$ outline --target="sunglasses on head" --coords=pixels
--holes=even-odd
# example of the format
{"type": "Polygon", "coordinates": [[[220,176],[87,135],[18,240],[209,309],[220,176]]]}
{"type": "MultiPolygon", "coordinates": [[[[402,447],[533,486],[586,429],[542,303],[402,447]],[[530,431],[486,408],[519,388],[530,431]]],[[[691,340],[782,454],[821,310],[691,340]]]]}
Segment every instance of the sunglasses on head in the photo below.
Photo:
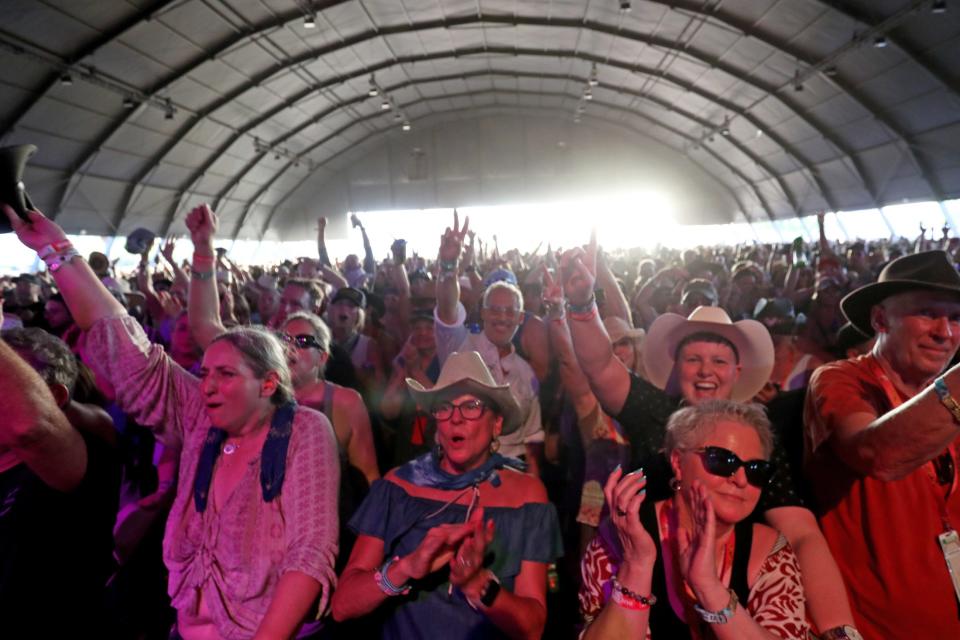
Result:
{"type": "Polygon", "coordinates": [[[735,474],[740,467],[744,468],[748,483],[759,488],[763,488],[769,480],[772,474],[772,466],[769,461],[761,459],[743,461],[733,452],[724,448],[712,446],[707,446],[694,451],[701,455],[705,469],[711,474],[723,477],[729,477],[735,474]]]}
{"type": "Polygon", "coordinates": [[[287,333],[279,333],[278,336],[282,342],[288,345],[294,345],[299,348],[315,348],[322,351],[322,346],[315,336],[308,334],[301,334],[294,336],[287,333]]]}

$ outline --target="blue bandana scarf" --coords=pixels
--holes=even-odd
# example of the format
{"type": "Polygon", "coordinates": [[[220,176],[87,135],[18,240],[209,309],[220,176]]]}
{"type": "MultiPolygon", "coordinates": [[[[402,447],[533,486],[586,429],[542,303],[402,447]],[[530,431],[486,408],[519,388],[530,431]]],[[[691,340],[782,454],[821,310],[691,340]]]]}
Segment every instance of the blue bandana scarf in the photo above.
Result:
{"type": "MultiPolygon", "coordinates": [[[[269,431],[261,452],[260,481],[264,502],[269,502],[279,495],[284,481],[287,453],[296,406],[296,402],[290,402],[277,408],[274,413],[269,431]]],[[[205,440],[196,471],[193,488],[195,508],[200,514],[206,509],[214,467],[228,434],[222,429],[211,427],[205,440]]]]}
{"type": "Polygon", "coordinates": [[[526,463],[518,459],[504,456],[495,453],[480,467],[460,475],[452,475],[442,470],[439,463],[440,459],[435,451],[431,451],[416,458],[398,468],[397,475],[404,480],[418,486],[446,490],[460,490],[489,480],[494,487],[498,487],[501,482],[498,473],[498,469],[511,468],[520,471],[526,471],[527,467],[526,463]]]}

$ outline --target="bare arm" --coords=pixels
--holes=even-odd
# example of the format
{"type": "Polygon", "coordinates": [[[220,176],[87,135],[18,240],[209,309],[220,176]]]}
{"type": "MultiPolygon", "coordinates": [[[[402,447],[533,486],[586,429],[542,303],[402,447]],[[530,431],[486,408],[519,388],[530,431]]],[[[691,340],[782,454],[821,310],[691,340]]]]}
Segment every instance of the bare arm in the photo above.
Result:
{"type": "Polygon", "coordinates": [[[770,526],[780,531],[788,540],[798,558],[808,614],[818,629],[825,630],[844,625],[855,625],[842,576],[825,539],[812,512],[802,507],[778,507],[764,512],[765,519],[770,526]]]}
{"type": "Polygon", "coordinates": [[[361,471],[369,484],[380,477],[377,461],[369,415],[359,393],[351,389],[341,388],[337,390],[341,397],[335,404],[335,409],[350,424],[351,434],[347,449],[347,454],[350,464],[361,471]]]}
{"type": "MultiPolygon", "coordinates": [[[[950,413],[941,405],[931,385],[904,405],[881,416],[869,413],[853,413],[838,421],[833,440],[833,449],[845,462],[862,473],[886,481],[896,480],[904,477],[938,455],[957,438],[960,432],[950,413]]],[[[951,388],[960,390],[960,373],[954,368],[947,382],[951,388]]]]}
{"type": "MultiPolygon", "coordinates": [[[[614,355],[610,341],[593,303],[594,312],[580,317],[568,312],[567,321],[578,361],[604,411],[611,415],[618,415],[622,409],[630,387],[630,376],[628,370],[614,355]]],[[[572,305],[584,306],[593,299],[596,242],[594,235],[587,253],[578,248],[570,250],[564,255],[564,292],[572,305]]]]}
{"type": "Polygon", "coordinates": [[[456,311],[460,296],[460,288],[458,278],[459,259],[462,252],[464,235],[468,232],[469,218],[465,218],[463,229],[459,229],[459,218],[455,209],[454,214],[454,225],[452,229],[448,227],[443,235],[438,259],[440,271],[437,280],[437,315],[444,324],[453,324],[456,320],[457,315],[456,311]]]}
{"type": "Polygon", "coordinates": [[[624,320],[631,326],[633,325],[628,302],[606,260],[602,256],[598,256],[597,267],[597,284],[604,292],[606,313],[607,317],[619,317],[624,320]]]}
{"type": "Polygon", "coordinates": [[[0,387],[9,392],[0,394],[0,445],[0,449],[8,449],[47,485],[61,491],[69,491],[77,487],[87,470],[87,449],[80,434],[70,425],[46,384],[35,371],[4,342],[0,339],[0,387]]]}
{"type": "Polygon", "coordinates": [[[294,637],[298,628],[322,589],[320,583],[306,574],[295,571],[288,571],[281,576],[266,613],[262,619],[253,640],[284,640],[294,637]]]}
{"type": "Polygon", "coordinates": [[[332,267],[325,242],[325,229],[327,221],[326,217],[321,216],[318,220],[318,254],[321,266],[326,267],[332,267]]]}
{"type": "Polygon", "coordinates": [[[320,274],[323,281],[337,288],[337,289],[347,287],[349,282],[337,271],[323,264],[320,269],[320,274]]]}
{"type": "Polygon", "coordinates": [[[194,258],[192,282],[189,291],[188,314],[189,324],[194,338],[202,349],[206,349],[216,336],[226,330],[221,320],[216,277],[215,254],[212,241],[217,229],[217,217],[207,204],[203,204],[193,209],[187,216],[187,225],[191,232],[191,238],[194,245],[194,258]]]}

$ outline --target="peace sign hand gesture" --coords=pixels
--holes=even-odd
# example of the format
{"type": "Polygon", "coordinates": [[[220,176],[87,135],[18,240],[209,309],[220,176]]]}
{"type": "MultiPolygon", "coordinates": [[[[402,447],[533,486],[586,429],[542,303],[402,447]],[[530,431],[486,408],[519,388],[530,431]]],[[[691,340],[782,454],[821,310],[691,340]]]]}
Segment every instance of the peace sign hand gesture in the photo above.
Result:
{"type": "Polygon", "coordinates": [[[464,239],[468,232],[469,222],[469,217],[465,217],[462,230],[459,225],[459,216],[457,210],[454,208],[454,224],[452,230],[449,226],[445,231],[441,239],[439,258],[442,262],[454,262],[459,260],[463,250],[464,239]]]}

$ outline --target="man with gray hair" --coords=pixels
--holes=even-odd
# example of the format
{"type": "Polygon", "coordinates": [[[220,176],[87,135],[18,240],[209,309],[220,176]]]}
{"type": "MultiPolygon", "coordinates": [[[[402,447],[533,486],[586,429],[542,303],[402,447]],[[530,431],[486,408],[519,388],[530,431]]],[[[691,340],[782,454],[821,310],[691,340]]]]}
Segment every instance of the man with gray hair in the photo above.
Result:
{"type": "Polygon", "coordinates": [[[500,454],[525,459],[531,474],[539,476],[539,459],[545,438],[538,396],[539,387],[536,374],[530,364],[516,353],[512,340],[518,328],[523,308],[522,294],[516,286],[501,281],[490,285],[484,293],[481,314],[483,328],[481,333],[469,333],[465,325],[466,311],[460,300],[459,261],[468,224],[465,219],[463,230],[459,228],[458,216],[455,211],[454,229],[447,229],[442,239],[439,261],[440,271],[437,283],[437,300],[435,330],[438,357],[441,363],[454,351],[478,351],[498,384],[509,384],[512,392],[520,405],[524,418],[522,426],[514,432],[498,440],[500,454]]]}

